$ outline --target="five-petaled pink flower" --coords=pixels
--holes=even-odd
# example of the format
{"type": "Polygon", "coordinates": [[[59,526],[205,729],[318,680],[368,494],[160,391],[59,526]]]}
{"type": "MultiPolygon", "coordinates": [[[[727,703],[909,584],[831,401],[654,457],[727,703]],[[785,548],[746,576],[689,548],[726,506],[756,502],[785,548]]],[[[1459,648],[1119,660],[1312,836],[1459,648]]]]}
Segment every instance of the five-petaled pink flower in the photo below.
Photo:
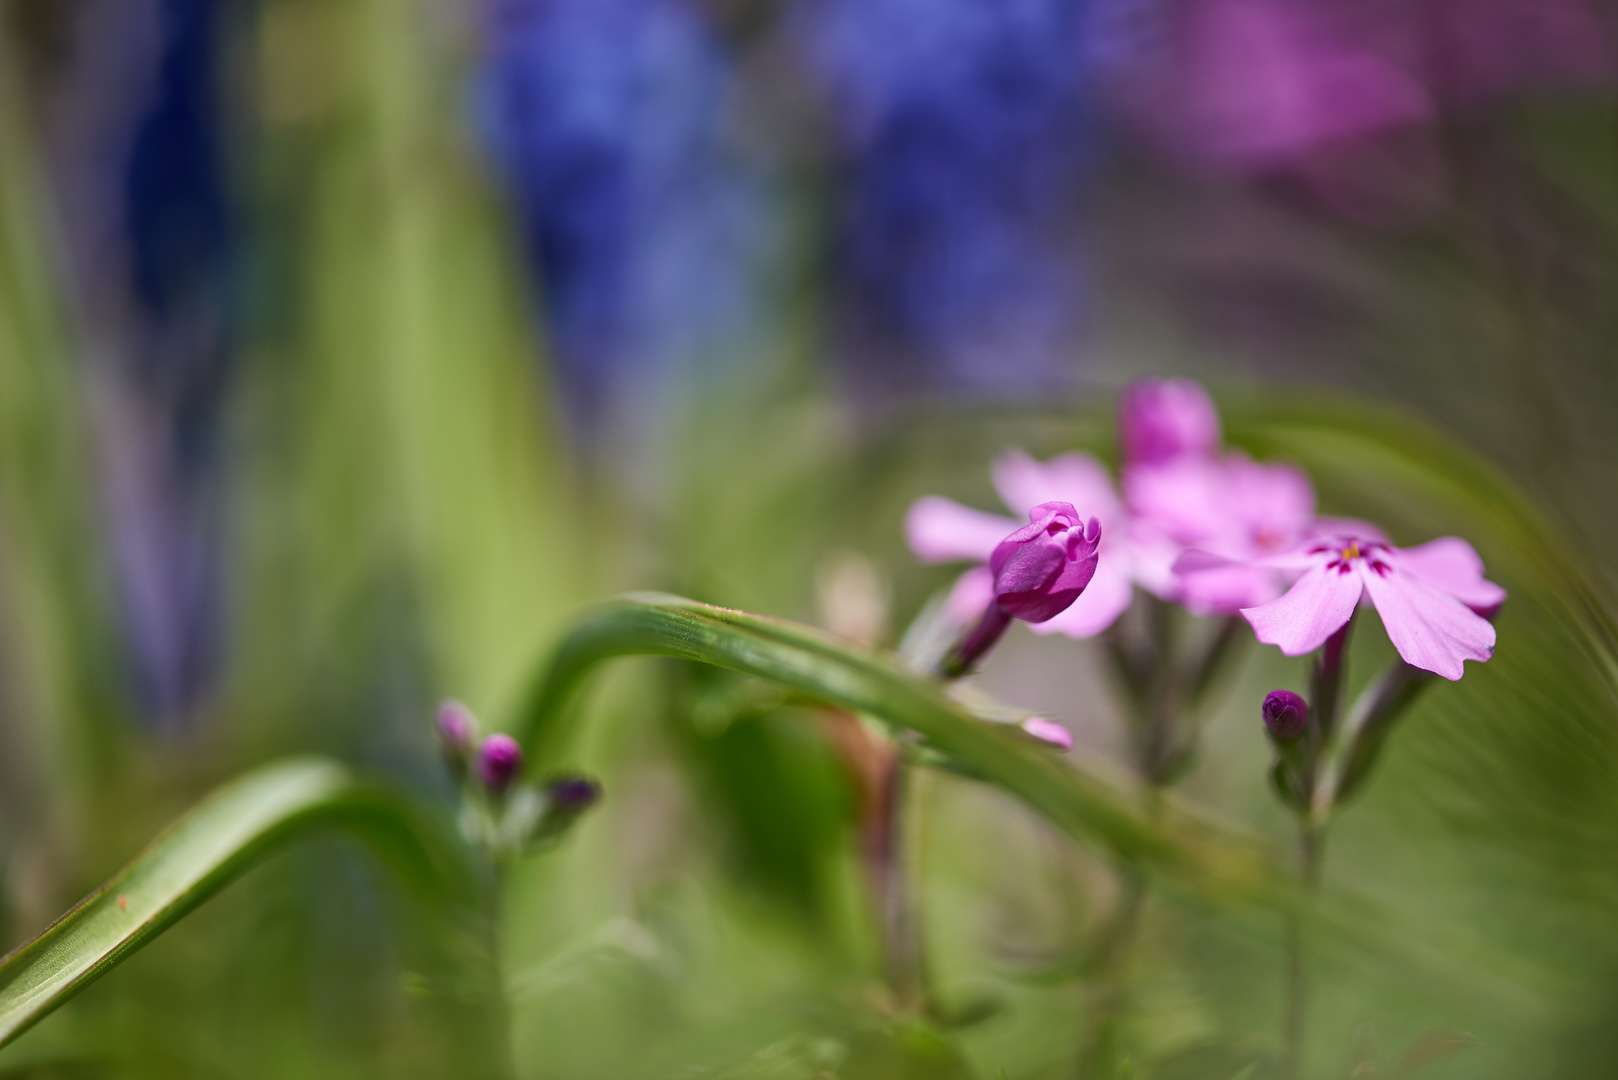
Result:
{"type": "MultiPolygon", "coordinates": [[[[1289,657],[1312,652],[1346,624],[1363,596],[1375,607],[1397,652],[1407,663],[1455,681],[1462,676],[1464,660],[1487,661],[1493,654],[1497,635],[1489,619],[1505,600],[1505,590],[1484,578],[1482,561],[1468,542],[1450,536],[1410,549],[1395,548],[1376,528],[1360,523],[1343,522],[1281,555],[1258,561],[1263,565],[1301,574],[1286,594],[1271,603],[1242,609],[1260,641],[1278,646],[1289,657]]],[[[1218,570],[1228,561],[1193,551],[1180,559],[1176,569],[1187,576],[1218,570]]]]}

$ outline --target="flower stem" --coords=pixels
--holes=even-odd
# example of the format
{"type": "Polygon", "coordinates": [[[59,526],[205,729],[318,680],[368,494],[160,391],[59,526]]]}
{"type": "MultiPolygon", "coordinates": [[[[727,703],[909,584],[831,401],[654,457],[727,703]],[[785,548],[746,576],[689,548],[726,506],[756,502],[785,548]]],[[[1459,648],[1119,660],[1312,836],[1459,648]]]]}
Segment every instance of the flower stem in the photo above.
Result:
{"type": "Polygon", "coordinates": [[[991,601],[978,623],[939,663],[938,674],[946,680],[957,679],[971,672],[979,659],[996,644],[1010,625],[1012,617],[1001,609],[997,603],[991,601]]]}
{"type": "MultiPolygon", "coordinates": [[[[1304,1062],[1309,996],[1309,985],[1303,949],[1302,916],[1294,911],[1288,918],[1285,943],[1286,967],[1283,1008],[1283,1044],[1282,1077],[1286,1080],[1299,1080],[1304,1062]]],[[[1300,821],[1299,834],[1300,873],[1306,898],[1312,899],[1318,888],[1323,852],[1324,836],[1318,824],[1307,816],[1300,821]]]]}
{"type": "Polygon", "coordinates": [[[918,924],[907,877],[905,861],[905,797],[910,784],[903,751],[896,747],[883,767],[871,843],[872,874],[880,909],[883,976],[900,1011],[921,1011],[924,1006],[923,956],[918,924]]]}

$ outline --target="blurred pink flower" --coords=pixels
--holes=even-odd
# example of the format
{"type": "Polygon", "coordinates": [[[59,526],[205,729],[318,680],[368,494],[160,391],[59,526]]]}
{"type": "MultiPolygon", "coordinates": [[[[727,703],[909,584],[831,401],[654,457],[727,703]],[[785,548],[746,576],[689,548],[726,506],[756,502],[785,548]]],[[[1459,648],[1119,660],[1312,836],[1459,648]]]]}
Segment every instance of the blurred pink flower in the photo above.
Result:
{"type": "MultiPolygon", "coordinates": [[[[1219,167],[1254,173],[1295,172],[1326,196],[1351,194],[1334,190],[1348,165],[1335,148],[1367,149],[1373,141],[1402,130],[1430,133],[1437,116],[1524,89],[1606,85],[1614,68],[1604,26],[1589,0],[1407,0],[1100,0],[1095,60],[1117,106],[1169,152],[1219,167]]],[[[1421,182],[1418,160],[1394,166],[1384,180],[1421,182]]]]}
{"type": "MultiPolygon", "coordinates": [[[[1286,656],[1299,656],[1314,651],[1346,623],[1363,596],[1374,605],[1398,654],[1408,663],[1454,681],[1462,677],[1464,660],[1487,661],[1493,654],[1497,634],[1489,619],[1505,599],[1505,590],[1483,578],[1483,563],[1471,545],[1457,538],[1443,538],[1412,549],[1395,548],[1373,528],[1325,532],[1289,552],[1260,560],[1265,566],[1301,574],[1288,592],[1276,601],[1242,610],[1261,642],[1277,645],[1286,656]]],[[[1188,577],[1223,570],[1228,561],[1204,552],[1189,552],[1178,561],[1177,569],[1188,577]]]]}
{"type": "Polygon", "coordinates": [[[1144,379],[1134,383],[1124,391],[1119,404],[1119,430],[1126,465],[1157,464],[1188,457],[1201,458],[1215,453],[1220,447],[1220,423],[1216,408],[1199,383],[1185,379],[1144,379]]]}
{"type": "Polygon", "coordinates": [[[1302,473],[1285,465],[1258,464],[1237,453],[1220,458],[1187,459],[1165,465],[1131,468],[1124,474],[1124,488],[1137,554],[1137,577],[1155,594],[1179,601],[1196,614],[1233,614],[1240,608],[1266,603],[1280,594],[1282,583],[1277,571],[1254,561],[1289,549],[1310,532],[1315,520],[1313,487],[1302,473]],[[1186,549],[1204,550],[1232,560],[1224,569],[1185,577],[1174,574],[1175,559],[1186,549]]]}

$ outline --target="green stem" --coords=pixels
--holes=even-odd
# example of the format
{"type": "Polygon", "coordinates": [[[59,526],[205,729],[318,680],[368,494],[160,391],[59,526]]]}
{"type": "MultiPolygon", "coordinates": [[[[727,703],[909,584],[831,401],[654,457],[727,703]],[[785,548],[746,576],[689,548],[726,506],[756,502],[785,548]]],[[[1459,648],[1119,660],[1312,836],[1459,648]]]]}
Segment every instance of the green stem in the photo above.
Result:
{"type": "MultiPolygon", "coordinates": [[[[1302,917],[1297,911],[1288,915],[1285,944],[1286,968],[1283,1008],[1283,1060],[1282,1075],[1285,1080],[1299,1080],[1304,1062],[1309,1001],[1309,987],[1303,947],[1302,917]]],[[[1318,824],[1306,816],[1300,823],[1299,836],[1300,874],[1306,894],[1311,897],[1317,893],[1323,852],[1323,835],[1318,824]]]]}
{"type": "Polygon", "coordinates": [[[900,1011],[924,1011],[926,1006],[923,973],[924,954],[905,861],[905,803],[912,780],[902,750],[896,749],[884,770],[878,796],[871,862],[873,886],[880,912],[883,975],[900,1011]]]}

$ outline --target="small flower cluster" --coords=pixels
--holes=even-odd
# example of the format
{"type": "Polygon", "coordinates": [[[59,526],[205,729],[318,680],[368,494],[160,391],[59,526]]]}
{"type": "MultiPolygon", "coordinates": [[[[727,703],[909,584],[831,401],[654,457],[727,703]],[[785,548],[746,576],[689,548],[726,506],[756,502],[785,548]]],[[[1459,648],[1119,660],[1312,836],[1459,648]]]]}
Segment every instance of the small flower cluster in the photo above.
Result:
{"type": "Polygon", "coordinates": [[[557,775],[537,783],[523,783],[523,754],[520,746],[509,734],[493,733],[479,740],[477,722],[471,710],[457,701],[446,701],[439,708],[436,721],[439,746],[451,773],[463,792],[460,826],[465,837],[500,855],[520,851],[558,836],[599,799],[600,788],[592,779],[572,774],[557,775]]]}
{"type": "MultiPolygon", "coordinates": [[[[1009,508],[1029,514],[1029,525],[932,496],[914,503],[905,522],[910,546],[926,562],[975,562],[955,584],[946,605],[957,625],[973,627],[938,667],[947,678],[965,674],[1015,618],[1030,622],[1034,631],[1085,638],[1108,632],[1136,600],[1137,591],[1197,615],[1246,620],[1259,640],[1295,657],[1318,652],[1312,703],[1283,690],[1266,699],[1263,719],[1278,749],[1277,784],[1286,802],[1301,810],[1320,813],[1364,776],[1391,721],[1433,675],[1457,681],[1467,660],[1488,661],[1495,647],[1494,617],[1506,592],[1485,578],[1482,561],[1466,541],[1449,536],[1412,548],[1398,548],[1373,524],[1317,516],[1310,480],[1291,466],[1258,462],[1223,448],[1218,414],[1201,386],[1187,380],[1150,380],[1131,387],[1122,397],[1119,420],[1122,462],[1116,483],[1101,461],[1073,452],[1040,463],[1020,451],[1005,452],[993,465],[994,485],[1009,508]],[[1401,661],[1357,704],[1339,733],[1336,722],[1344,643],[1354,612],[1363,602],[1375,608],[1401,661]]],[[[1144,661],[1111,637],[1124,679],[1136,698],[1142,771],[1154,783],[1168,783],[1190,759],[1192,748],[1176,731],[1174,711],[1203,689],[1228,650],[1229,629],[1190,665],[1160,644],[1144,661]]]]}
{"type": "MultiPolygon", "coordinates": [[[[1289,657],[1312,652],[1347,621],[1363,594],[1377,609],[1397,650],[1409,664],[1457,680],[1464,660],[1488,660],[1496,639],[1489,619],[1505,598],[1504,590],[1484,579],[1482,562],[1469,544],[1451,536],[1411,549],[1395,548],[1381,531],[1368,523],[1318,518],[1309,479],[1290,466],[1260,463],[1221,449],[1219,417],[1199,385],[1182,379],[1139,383],[1123,395],[1120,417],[1123,464],[1118,488],[1100,461],[1075,452],[1041,463],[1016,450],[1002,455],[992,468],[996,489],[1012,509],[1060,504],[1093,513],[1102,533],[1089,587],[1053,615],[1047,606],[1030,619],[1036,632],[1087,638],[1108,629],[1133,602],[1135,587],[1201,615],[1242,614],[1263,642],[1277,645],[1289,657]]],[[[914,503],[905,523],[911,548],[926,562],[977,561],[954,587],[950,605],[960,613],[973,612],[1004,592],[992,557],[1016,523],[935,496],[914,503]]]]}

